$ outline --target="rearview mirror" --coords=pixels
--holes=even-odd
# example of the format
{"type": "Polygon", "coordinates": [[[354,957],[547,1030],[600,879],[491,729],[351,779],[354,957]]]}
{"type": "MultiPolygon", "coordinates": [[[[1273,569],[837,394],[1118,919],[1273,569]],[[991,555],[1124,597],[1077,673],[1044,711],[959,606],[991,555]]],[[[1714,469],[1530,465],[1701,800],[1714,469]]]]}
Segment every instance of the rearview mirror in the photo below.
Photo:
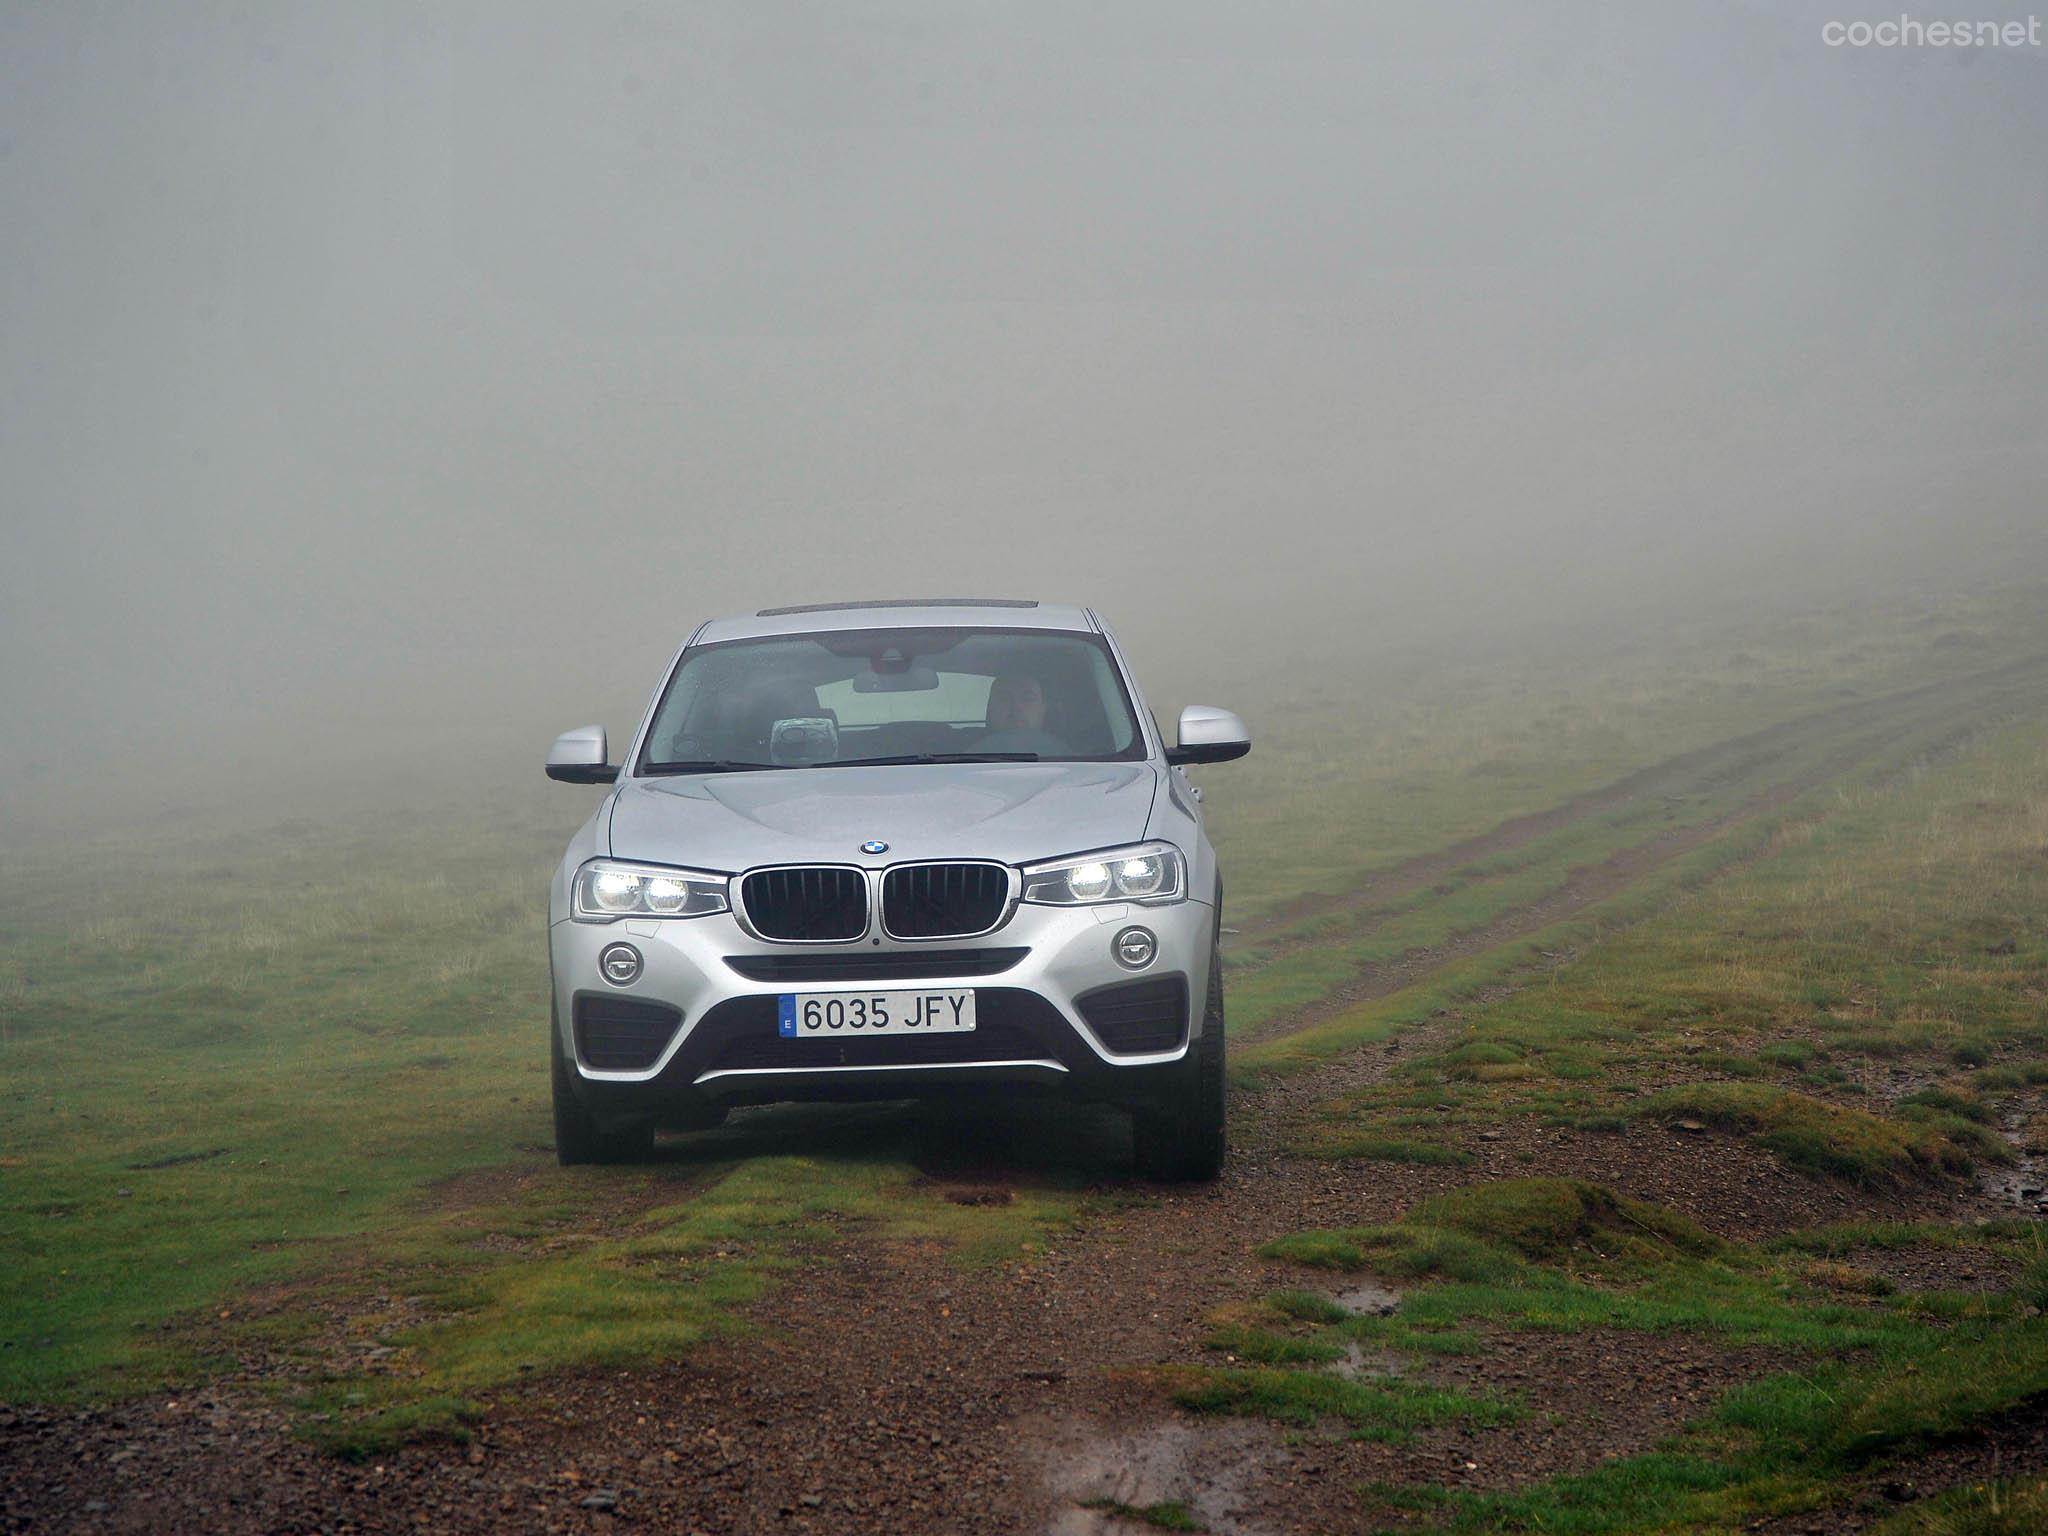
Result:
{"type": "Polygon", "coordinates": [[[940,687],[940,678],[935,668],[924,662],[909,662],[899,670],[880,670],[856,675],[853,680],[853,691],[859,694],[931,691],[940,687]]]}
{"type": "Polygon", "coordinates": [[[545,772],[550,779],[562,782],[587,784],[615,782],[620,771],[618,767],[608,764],[608,738],[604,726],[589,726],[565,733],[557,738],[547,754],[545,772]]]}
{"type": "Polygon", "coordinates": [[[1220,708],[1196,705],[1185,708],[1179,716],[1178,729],[1179,745],[1168,749],[1166,755],[1169,764],[1180,765],[1229,761],[1246,755],[1251,747],[1247,729],[1236,714],[1220,708]]]}

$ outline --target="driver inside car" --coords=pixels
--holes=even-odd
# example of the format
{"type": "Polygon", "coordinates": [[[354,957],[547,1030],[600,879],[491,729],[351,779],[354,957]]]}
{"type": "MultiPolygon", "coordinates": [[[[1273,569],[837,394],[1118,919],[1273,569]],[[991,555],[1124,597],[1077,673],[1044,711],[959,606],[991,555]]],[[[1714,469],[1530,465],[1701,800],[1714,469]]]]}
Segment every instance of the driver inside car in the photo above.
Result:
{"type": "Polygon", "coordinates": [[[1043,686],[1039,679],[1028,674],[1012,674],[993,678],[986,707],[986,725],[991,730],[1041,730],[1045,728],[1046,704],[1043,686]]]}
{"type": "Polygon", "coordinates": [[[1067,743],[1047,728],[1048,701],[1041,679],[1025,672],[995,676],[990,687],[985,715],[987,729],[975,748],[981,751],[1062,754],[1069,750],[1067,743]]]}

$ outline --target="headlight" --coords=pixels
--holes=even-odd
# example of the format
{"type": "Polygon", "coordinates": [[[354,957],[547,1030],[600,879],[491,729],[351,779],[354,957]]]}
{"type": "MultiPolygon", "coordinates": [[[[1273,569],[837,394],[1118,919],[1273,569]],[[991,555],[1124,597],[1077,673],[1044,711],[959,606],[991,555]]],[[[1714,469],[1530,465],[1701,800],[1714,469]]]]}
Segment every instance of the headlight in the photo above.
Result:
{"type": "Polygon", "coordinates": [[[1155,843],[1106,851],[1029,867],[1024,871],[1023,900],[1044,904],[1075,905],[1110,901],[1165,902],[1181,900],[1186,894],[1185,862],[1179,851],[1167,844],[1155,843]]]}
{"type": "Polygon", "coordinates": [[[584,864],[576,874],[573,897],[573,916],[584,921],[603,921],[621,917],[695,917],[728,910],[727,876],[599,859],[584,864]]]}

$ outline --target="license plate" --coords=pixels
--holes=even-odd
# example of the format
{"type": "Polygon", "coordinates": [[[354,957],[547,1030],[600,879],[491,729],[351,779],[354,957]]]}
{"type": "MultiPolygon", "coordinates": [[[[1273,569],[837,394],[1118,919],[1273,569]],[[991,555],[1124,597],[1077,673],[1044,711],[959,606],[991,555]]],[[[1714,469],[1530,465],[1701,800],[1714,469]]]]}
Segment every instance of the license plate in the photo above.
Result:
{"type": "Polygon", "coordinates": [[[971,1032],[976,1026],[974,991],[906,991],[862,993],[835,992],[779,994],[779,1035],[784,1038],[839,1038],[876,1035],[912,1035],[945,1032],[971,1032]]]}

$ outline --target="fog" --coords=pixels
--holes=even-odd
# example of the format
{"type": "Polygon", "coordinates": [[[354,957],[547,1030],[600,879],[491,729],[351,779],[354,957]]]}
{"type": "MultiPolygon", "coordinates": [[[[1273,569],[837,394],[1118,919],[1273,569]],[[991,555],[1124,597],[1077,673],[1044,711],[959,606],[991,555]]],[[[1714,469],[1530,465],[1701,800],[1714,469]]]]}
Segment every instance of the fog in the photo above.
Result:
{"type": "Polygon", "coordinates": [[[695,620],[778,602],[905,594],[1032,595],[1097,603],[1176,691],[1196,686],[1206,648],[1353,665],[1401,644],[1499,643],[1565,617],[1627,633],[1721,603],[1883,597],[1904,582],[1990,585],[2048,575],[2048,327],[2041,286],[2048,255],[2048,50],[1828,48],[1820,28],[1840,7],[881,4],[0,4],[0,795],[341,753],[433,763],[515,751],[530,774],[553,731],[598,718],[622,730],[695,620]]]}

